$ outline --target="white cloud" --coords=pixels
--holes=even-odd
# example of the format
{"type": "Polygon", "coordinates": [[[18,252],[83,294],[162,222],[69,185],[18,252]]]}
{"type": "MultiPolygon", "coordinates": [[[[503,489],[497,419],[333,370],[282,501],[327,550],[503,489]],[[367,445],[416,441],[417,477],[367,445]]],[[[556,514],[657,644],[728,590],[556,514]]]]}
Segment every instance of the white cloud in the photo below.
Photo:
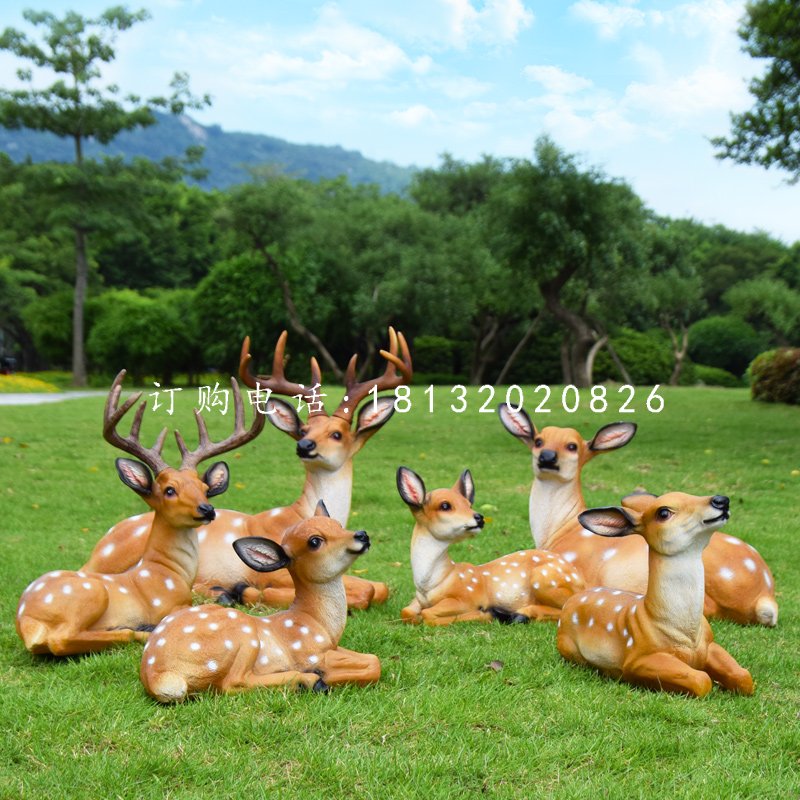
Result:
{"type": "Polygon", "coordinates": [[[435,122],[437,118],[435,112],[427,106],[422,104],[417,104],[400,111],[394,111],[389,114],[389,118],[394,122],[406,127],[418,127],[427,123],[435,122]]]}
{"type": "Polygon", "coordinates": [[[479,9],[469,0],[439,0],[445,14],[445,40],[457,47],[465,47],[471,40],[487,43],[504,43],[513,42],[521,30],[533,23],[533,15],[520,0],[485,0],[483,7],[479,9]]]}
{"type": "Polygon", "coordinates": [[[634,7],[631,2],[615,3],[603,3],[596,0],[579,0],[570,7],[570,12],[578,18],[596,26],[601,38],[610,39],[615,39],[624,28],[641,28],[647,23],[648,15],[643,11],[634,7]]]}
{"type": "Polygon", "coordinates": [[[550,65],[529,65],[522,70],[525,77],[542,85],[546,91],[558,94],[571,94],[589,88],[593,85],[591,80],[570,72],[565,71],[558,67],[550,65]]]}

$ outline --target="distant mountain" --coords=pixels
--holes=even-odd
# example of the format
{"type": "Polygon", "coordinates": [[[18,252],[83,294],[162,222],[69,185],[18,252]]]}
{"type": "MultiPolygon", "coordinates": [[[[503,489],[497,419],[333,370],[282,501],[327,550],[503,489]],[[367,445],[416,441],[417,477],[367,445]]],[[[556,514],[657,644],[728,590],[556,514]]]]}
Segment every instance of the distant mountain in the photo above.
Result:
{"type": "MultiPolygon", "coordinates": [[[[367,159],[358,152],[346,150],[338,146],[300,145],[267,135],[226,132],[219,126],[203,126],[189,117],[157,114],[158,123],[150,127],[120,134],[106,147],[90,141],[84,150],[87,156],[109,155],[127,157],[142,156],[156,161],[168,156],[181,157],[188,146],[200,145],[206,148],[202,166],[210,172],[200,186],[222,188],[249,180],[248,167],[272,165],[289,175],[314,181],[346,175],[353,184],[372,183],[379,185],[383,191],[400,193],[406,189],[414,172],[413,168],[399,166],[387,161],[379,162],[367,159]]],[[[34,162],[49,160],[71,161],[73,157],[73,141],[59,138],[52,134],[0,128],[0,150],[16,161],[22,161],[29,155],[34,162]]]]}

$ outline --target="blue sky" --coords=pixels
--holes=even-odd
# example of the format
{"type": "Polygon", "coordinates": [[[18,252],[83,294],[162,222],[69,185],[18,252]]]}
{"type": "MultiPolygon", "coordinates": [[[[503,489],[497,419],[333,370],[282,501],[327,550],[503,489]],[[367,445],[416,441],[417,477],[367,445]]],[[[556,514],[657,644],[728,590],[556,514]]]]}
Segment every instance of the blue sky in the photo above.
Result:
{"type": "MultiPolygon", "coordinates": [[[[225,129],[269,134],[300,143],[338,144],[376,159],[423,166],[435,165],[441,152],[472,161],[484,153],[500,156],[530,156],[536,137],[547,132],[565,149],[612,176],[626,179],[655,211],[748,230],[763,229],[789,243],[800,239],[800,187],[787,186],[782,173],[716,161],[708,137],[728,132],[728,112],[750,107],[746,84],[761,66],[740,51],[736,30],[745,0],[413,0],[260,0],[153,0],[145,4],[153,17],[119,37],[117,61],[104,73],[124,89],[147,95],[163,92],[175,70],[189,71],[194,91],[211,93],[214,105],[196,116],[203,123],[218,123],[225,129]]],[[[68,7],[92,16],[113,3],[4,0],[0,24],[22,27],[21,9],[29,6],[61,13],[68,7]]],[[[17,64],[2,53],[0,75],[9,83],[17,64]]]]}

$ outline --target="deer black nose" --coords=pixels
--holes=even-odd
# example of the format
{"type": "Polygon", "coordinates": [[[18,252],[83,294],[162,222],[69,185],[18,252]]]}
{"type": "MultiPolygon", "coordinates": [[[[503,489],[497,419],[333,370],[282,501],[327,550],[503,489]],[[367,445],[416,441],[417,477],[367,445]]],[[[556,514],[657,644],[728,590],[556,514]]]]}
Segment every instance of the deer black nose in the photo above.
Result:
{"type": "Polygon", "coordinates": [[[721,510],[726,511],[729,507],[730,502],[728,496],[717,495],[713,496],[710,502],[713,507],[721,510]]]}
{"type": "Polygon", "coordinates": [[[483,514],[478,513],[474,513],[475,524],[477,528],[483,528],[485,522],[483,514]]]}
{"type": "Polygon", "coordinates": [[[363,530],[359,530],[354,533],[354,538],[358,541],[365,544],[369,544],[370,542],[367,532],[363,530]]]}
{"type": "Polygon", "coordinates": [[[297,455],[302,458],[310,456],[316,447],[316,443],[314,440],[307,438],[303,438],[297,442],[296,449],[297,455]]]}
{"type": "Polygon", "coordinates": [[[216,513],[214,507],[207,503],[203,503],[198,506],[198,511],[200,516],[209,521],[213,521],[216,517],[216,513]]]}
{"type": "Polygon", "coordinates": [[[553,450],[545,449],[540,452],[538,461],[540,466],[553,466],[557,463],[558,457],[557,453],[553,450]]]}

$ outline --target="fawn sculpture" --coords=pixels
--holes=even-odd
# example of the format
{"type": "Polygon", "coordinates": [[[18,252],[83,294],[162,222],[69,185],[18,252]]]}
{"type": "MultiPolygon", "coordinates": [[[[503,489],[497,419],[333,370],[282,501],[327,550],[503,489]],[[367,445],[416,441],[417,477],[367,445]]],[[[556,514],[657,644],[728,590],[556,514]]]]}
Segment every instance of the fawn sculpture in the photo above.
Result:
{"type": "Polygon", "coordinates": [[[703,615],[704,583],[702,553],[713,535],[729,518],[729,499],[723,496],[697,497],[677,492],[635,501],[640,510],[627,506],[606,508],[587,510],[580,514],[581,525],[604,538],[639,534],[648,547],[649,584],[645,595],[600,586],[569,598],[561,611],[556,647],[565,659],[597,668],[604,674],[647,687],[704,697],[716,681],[725,689],[748,695],[753,694],[753,678],[715,641],[710,627],[703,615]]]}
{"type": "Polygon", "coordinates": [[[314,516],[287,529],[280,544],[262,537],[239,538],[232,547],[251,569],[267,572],[287,567],[294,581],[295,597],[289,609],[262,618],[212,604],[197,606],[170,615],[156,628],[143,653],[140,676],[147,693],[162,703],[178,702],[193,694],[209,690],[228,692],[266,686],[303,687],[319,691],[345,683],[364,685],[378,681],[382,667],[375,655],[357,653],[337,646],[346,624],[347,607],[342,575],[371,545],[366,531],[349,532],[328,516],[322,500],[314,516]]]}
{"type": "MultiPolygon", "coordinates": [[[[592,535],[579,521],[579,514],[586,509],[580,479],[583,466],[596,455],[625,445],[633,438],[637,427],[632,423],[614,423],[601,427],[591,441],[585,441],[576,429],[547,427],[538,432],[524,410],[515,411],[503,403],[498,410],[501,421],[508,431],[523,442],[532,452],[534,480],[531,492],[530,513],[532,532],[537,546],[554,551],[577,568],[588,586],[608,586],[643,593],[647,587],[648,565],[647,549],[643,538],[634,536],[616,542],[592,535]]],[[[720,533],[714,535],[704,553],[706,597],[704,606],[706,616],[726,619],[742,624],[760,624],[773,627],[778,621],[778,608],[774,593],[774,581],[768,566],[755,548],[736,537],[720,533]]]]}
{"type": "Polygon", "coordinates": [[[532,620],[556,620],[567,597],[583,588],[583,582],[572,567],[553,553],[540,550],[519,551],[480,565],[453,562],[449,555],[449,545],[477,534],[484,527],[484,517],[471,508],[475,491],[471,473],[466,469],[451,489],[437,489],[427,494],[421,477],[405,466],[397,470],[397,485],[401,498],[409,507],[415,520],[411,544],[411,561],[416,593],[414,600],[400,613],[405,622],[444,625],[459,621],[475,621],[528,622],[532,620]]]}
{"type": "MultiPolygon", "coordinates": [[[[350,509],[353,475],[353,458],[367,442],[394,414],[394,396],[378,397],[376,392],[393,389],[411,381],[412,365],[405,337],[389,328],[390,351],[379,351],[387,363],[383,376],[362,382],[356,381],[356,355],[352,357],[345,376],[346,395],[330,416],[314,391],[320,387],[321,373],[316,359],[311,358],[311,382],[309,387],[288,381],[284,375],[284,354],[288,334],[284,330],[276,345],[271,376],[255,376],[250,373],[249,337],[244,340],[240,362],[240,377],[249,387],[267,392],[269,399],[265,404],[268,418],[274,425],[297,441],[296,451],[307,473],[301,496],[290,506],[270,509],[254,515],[220,509],[216,520],[200,532],[200,563],[195,589],[199,593],[227,604],[239,601],[250,604],[261,602],[275,606],[287,606],[295,595],[288,572],[261,573],[251,569],[235,555],[231,545],[237,539],[250,536],[263,536],[278,541],[288,527],[312,515],[319,500],[324,500],[334,519],[346,526],[350,509]],[[278,399],[276,395],[302,398],[309,406],[309,416],[304,424],[291,404],[278,399]],[[371,394],[372,398],[356,414],[357,406],[371,394]]],[[[144,535],[152,518],[145,516],[126,519],[114,526],[98,543],[85,567],[115,572],[129,568],[141,555],[144,535]]],[[[351,576],[344,576],[349,606],[362,609],[388,598],[388,586],[351,576]]]]}
{"type": "Polygon", "coordinates": [[[236,413],[234,433],[219,443],[210,441],[202,416],[195,412],[200,438],[198,448],[190,452],[178,431],[174,431],[183,460],[179,469],[171,469],[160,456],[168,430],[164,427],[152,448],[144,448],[138,439],[146,403],[139,405],[127,438],[116,431],[119,421],[141,396],[139,391],[118,408],[124,369],[116,376],[105,406],[103,434],[108,443],[142,460],[117,458],[116,465],[121,480],[143,498],[155,513],[140,561],[124,574],[106,574],[90,571],[54,570],[32,582],[22,594],[17,613],[16,629],[30,653],[61,656],[102,650],[120,643],[146,640],[149,632],[163,617],[178,608],[191,605],[191,590],[197,569],[198,549],[196,529],[214,519],[215,509],[207,500],[226,491],[230,474],[225,462],[216,462],[199,478],[196,468],[201,461],[239,447],[257,436],[265,425],[264,415],[256,413],[249,431],[244,429],[244,409],[236,381],[232,379],[236,413]]]}

